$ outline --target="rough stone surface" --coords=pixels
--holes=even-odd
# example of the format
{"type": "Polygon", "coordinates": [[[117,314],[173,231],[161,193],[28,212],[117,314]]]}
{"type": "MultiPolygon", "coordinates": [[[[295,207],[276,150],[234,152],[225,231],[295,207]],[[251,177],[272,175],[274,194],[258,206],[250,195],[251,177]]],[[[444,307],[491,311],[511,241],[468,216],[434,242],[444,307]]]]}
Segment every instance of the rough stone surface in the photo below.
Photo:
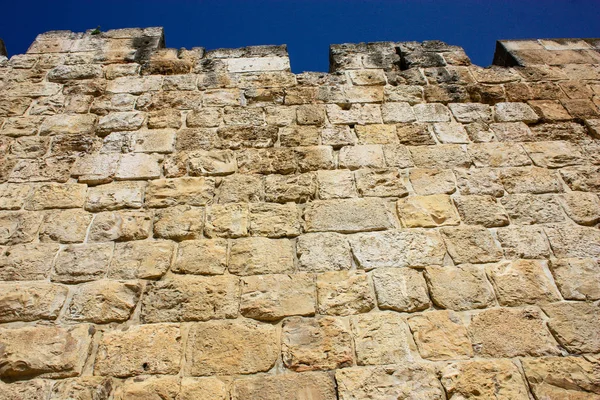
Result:
{"type": "Polygon", "coordinates": [[[356,351],[357,365],[377,365],[401,363],[412,359],[408,339],[409,335],[405,320],[397,314],[392,312],[386,312],[384,313],[373,313],[351,317],[351,327],[354,338],[354,343],[356,351]]]}
{"type": "Polygon", "coordinates": [[[560,344],[572,353],[597,353],[600,348],[600,310],[598,305],[592,303],[570,302],[561,302],[544,305],[543,310],[549,317],[548,325],[560,344]]]}
{"type": "Polygon", "coordinates": [[[430,294],[434,303],[439,307],[455,310],[465,310],[490,307],[494,304],[494,295],[491,287],[486,278],[484,269],[477,265],[463,264],[456,266],[430,266],[425,269],[425,277],[428,283],[430,294]]]}
{"type": "Polygon", "coordinates": [[[408,322],[420,354],[424,359],[433,360],[467,359],[473,356],[473,349],[466,328],[462,322],[459,315],[451,311],[432,311],[410,318],[408,322]]]}
{"type": "Polygon", "coordinates": [[[370,285],[368,277],[365,273],[346,271],[332,271],[318,275],[316,285],[317,292],[318,310],[320,314],[335,315],[342,315],[342,316],[367,312],[375,306],[375,300],[370,285]]]}
{"type": "Polygon", "coordinates": [[[336,399],[336,393],[334,379],[326,373],[322,372],[306,372],[301,374],[260,375],[236,380],[233,384],[232,393],[232,399],[236,400],[249,399],[260,399],[266,396],[277,400],[292,399],[331,400],[336,399]]]}
{"type": "Polygon", "coordinates": [[[134,281],[124,282],[106,280],[87,283],[81,285],[73,296],[67,309],[65,317],[70,320],[75,321],[86,321],[96,323],[121,322],[128,320],[141,294],[142,289],[140,284],[134,281]]]}
{"type": "Polygon", "coordinates": [[[401,312],[413,312],[422,310],[428,308],[431,304],[428,294],[427,286],[421,272],[408,268],[378,268],[372,272],[372,277],[378,305],[380,309],[389,309],[401,312]]]}

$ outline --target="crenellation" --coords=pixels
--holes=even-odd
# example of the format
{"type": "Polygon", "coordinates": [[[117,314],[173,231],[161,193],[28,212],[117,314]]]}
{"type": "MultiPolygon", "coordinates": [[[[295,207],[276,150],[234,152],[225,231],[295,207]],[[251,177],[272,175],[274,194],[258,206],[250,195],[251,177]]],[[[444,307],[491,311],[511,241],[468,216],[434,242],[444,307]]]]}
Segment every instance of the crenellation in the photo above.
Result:
{"type": "Polygon", "coordinates": [[[500,40],[491,67],[473,66],[462,48],[437,41],[340,44],[330,46],[330,71],[293,74],[286,45],[207,50],[166,48],[163,28],[134,28],[99,32],[52,31],[38,35],[26,54],[3,60],[6,51],[0,43],[0,390],[7,399],[117,398],[214,399],[308,398],[321,400],[367,398],[592,398],[598,394],[600,222],[600,39],[500,40]]]}

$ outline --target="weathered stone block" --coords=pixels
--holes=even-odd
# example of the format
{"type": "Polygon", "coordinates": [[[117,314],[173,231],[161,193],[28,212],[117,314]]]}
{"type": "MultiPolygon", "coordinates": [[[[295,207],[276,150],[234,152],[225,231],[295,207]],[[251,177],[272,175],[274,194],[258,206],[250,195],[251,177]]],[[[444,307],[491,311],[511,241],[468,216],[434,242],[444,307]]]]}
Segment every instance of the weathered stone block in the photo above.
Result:
{"type": "Polygon", "coordinates": [[[600,257],[600,232],[598,229],[568,225],[560,225],[556,224],[544,228],[554,254],[558,258],[596,258],[600,257]]]}
{"type": "Polygon", "coordinates": [[[600,200],[597,195],[593,193],[576,192],[564,193],[560,198],[561,203],[566,213],[572,220],[581,225],[585,225],[590,226],[600,222],[600,200]]]}
{"type": "Polygon", "coordinates": [[[305,210],[304,217],[305,221],[305,230],[309,232],[322,231],[336,231],[344,233],[380,230],[394,228],[395,224],[394,218],[389,209],[386,201],[378,198],[367,198],[363,199],[349,199],[333,201],[316,201],[309,204],[305,210]]]}
{"type": "Polygon", "coordinates": [[[354,175],[351,171],[343,170],[334,170],[330,171],[318,171],[317,174],[318,189],[319,199],[324,200],[344,198],[357,197],[357,193],[354,175]]]}
{"type": "MultiPolygon", "coordinates": [[[[64,243],[72,243],[83,242],[87,233],[88,227],[92,221],[93,215],[77,208],[72,210],[58,211],[45,214],[39,233],[40,241],[44,242],[53,241],[64,243]]],[[[23,232],[25,235],[27,232],[26,226],[22,226],[23,232]]]]}
{"type": "Polygon", "coordinates": [[[519,193],[530,193],[534,194],[563,192],[563,188],[559,177],[556,172],[541,168],[535,167],[529,168],[508,168],[501,171],[500,178],[507,192],[512,194],[519,193]]]}
{"type": "Polygon", "coordinates": [[[120,322],[128,320],[141,294],[142,290],[141,284],[134,281],[124,282],[105,280],[87,283],[78,287],[67,308],[65,316],[68,320],[75,321],[83,321],[97,323],[120,322]]]}
{"type": "Polygon", "coordinates": [[[338,271],[332,271],[317,275],[317,293],[318,309],[320,314],[335,315],[340,315],[342,316],[367,312],[375,307],[375,300],[371,288],[368,276],[362,272],[338,271]]]}
{"type": "Polygon", "coordinates": [[[298,236],[301,232],[301,220],[300,211],[294,203],[279,204],[269,203],[256,203],[249,206],[250,217],[249,222],[249,233],[256,236],[266,236],[271,238],[290,237],[298,236]]]}
{"type": "Polygon", "coordinates": [[[600,276],[599,261],[591,259],[573,259],[558,259],[550,261],[550,267],[556,283],[563,297],[567,300],[596,300],[600,299],[600,276]]]}
{"type": "Polygon", "coordinates": [[[600,348],[600,310],[598,304],[579,302],[561,302],[549,304],[542,306],[543,310],[549,317],[548,326],[560,344],[564,347],[571,353],[597,353],[600,348]]]}
{"type": "Polygon", "coordinates": [[[187,204],[193,206],[202,206],[211,203],[214,196],[215,188],[215,182],[213,178],[186,178],[162,179],[150,181],[145,194],[145,201],[147,206],[152,207],[169,207],[182,204],[187,204]]]}
{"type": "Polygon", "coordinates": [[[487,228],[504,226],[509,224],[508,216],[502,206],[498,203],[494,197],[490,196],[462,196],[454,198],[458,211],[464,223],[471,225],[482,225],[487,228]]]}
{"type": "Polygon", "coordinates": [[[88,239],[91,242],[122,241],[137,240],[145,239],[151,235],[152,215],[143,211],[117,211],[113,212],[104,212],[96,214],[89,230],[88,239]]]}
{"type": "Polygon", "coordinates": [[[468,168],[471,164],[471,159],[465,150],[459,144],[441,144],[443,145],[427,146],[423,146],[411,147],[410,150],[413,160],[416,166],[422,168],[438,168],[443,169],[459,167],[468,168]]]}
{"type": "Polygon", "coordinates": [[[283,175],[267,175],[265,179],[265,200],[270,202],[283,203],[289,202],[304,203],[310,200],[314,199],[317,188],[316,174],[312,173],[301,174],[289,176],[283,175]]]}
{"type": "Polygon", "coordinates": [[[530,194],[516,194],[509,195],[500,200],[507,211],[512,223],[525,225],[557,222],[561,222],[565,219],[560,206],[556,198],[551,195],[539,195],[535,196],[530,194]]]}
{"type": "MultiPolygon", "coordinates": [[[[257,398],[257,399],[266,395],[278,400],[291,399],[334,400],[336,396],[335,384],[333,378],[328,373],[314,372],[308,372],[299,374],[295,373],[272,375],[259,375],[235,380],[233,384],[232,393],[232,400],[239,400],[257,398]]],[[[221,400],[225,400],[224,396],[221,400]]]]}
{"type": "Polygon", "coordinates": [[[299,270],[307,272],[321,272],[343,270],[350,269],[352,265],[352,256],[349,243],[343,234],[331,233],[309,233],[299,237],[296,245],[299,262],[299,270]]]}
{"type": "Polygon", "coordinates": [[[442,233],[449,253],[455,263],[483,263],[499,261],[502,257],[502,252],[499,246],[495,242],[489,231],[482,227],[467,227],[450,227],[442,228],[442,233]]]}
{"type": "MultiPolygon", "coordinates": [[[[455,169],[454,173],[456,176],[457,185],[462,195],[490,195],[496,197],[504,196],[504,188],[501,183],[497,171],[493,169],[481,168],[483,169],[473,169],[469,170],[465,169],[455,169]]],[[[452,181],[452,191],[454,191],[454,181],[452,181]]],[[[452,174],[449,170],[446,172],[452,174]]]]}
{"type": "Polygon", "coordinates": [[[394,125],[374,124],[369,125],[355,125],[355,131],[361,145],[388,144],[398,144],[399,142],[396,132],[396,128],[394,125]]]}
{"type": "Polygon", "coordinates": [[[67,283],[76,283],[99,279],[105,275],[113,252],[113,243],[100,243],[98,244],[84,244],[68,245],[59,252],[55,262],[52,280],[67,283]]]}
{"type": "Polygon", "coordinates": [[[85,209],[92,212],[118,210],[124,208],[141,208],[143,203],[144,190],[146,186],[145,183],[137,182],[114,182],[114,183],[92,187],[88,189],[85,209]]]}
{"type": "Polygon", "coordinates": [[[230,237],[234,238],[248,235],[249,219],[249,210],[247,204],[239,203],[230,203],[226,204],[217,204],[207,207],[205,235],[209,237],[230,237]]]}
{"type": "Polygon", "coordinates": [[[397,208],[400,219],[404,227],[412,228],[417,227],[432,227],[448,225],[459,225],[460,219],[450,197],[446,195],[438,194],[440,195],[422,196],[411,196],[397,201],[397,208]]]}
{"type": "Polygon", "coordinates": [[[407,195],[408,191],[400,174],[397,169],[379,169],[375,170],[365,169],[355,171],[354,176],[358,192],[361,196],[368,197],[402,197],[407,195]]]}
{"type": "Polygon", "coordinates": [[[514,167],[531,165],[531,161],[521,144],[511,143],[475,143],[468,146],[469,153],[476,167],[490,167],[494,168],[503,167],[514,167]]]}
{"type": "Polygon", "coordinates": [[[115,245],[114,254],[110,266],[108,277],[114,279],[155,279],[159,278],[165,274],[170,265],[174,250],[174,243],[167,241],[132,241],[134,242],[118,243],[115,245]]]}
{"type": "Polygon", "coordinates": [[[17,321],[54,320],[58,317],[60,311],[66,299],[68,291],[67,287],[46,282],[28,282],[18,283],[0,282],[0,321],[4,323],[17,321]]]}
{"type": "Polygon", "coordinates": [[[160,177],[161,173],[160,165],[159,164],[162,159],[162,157],[156,154],[146,154],[138,153],[136,154],[126,154],[121,157],[117,171],[116,169],[115,178],[118,180],[140,180],[155,179],[160,177]]]}
{"type": "Polygon", "coordinates": [[[456,266],[428,266],[425,271],[425,277],[428,283],[430,294],[434,303],[439,307],[458,311],[490,307],[494,304],[495,300],[492,289],[486,278],[484,269],[475,265],[464,264],[456,266]]]}
{"type": "Polygon", "coordinates": [[[359,315],[351,317],[351,327],[354,339],[357,361],[357,365],[376,365],[402,363],[412,359],[408,337],[410,335],[405,321],[400,315],[390,312],[384,312],[359,315]]]}
{"type": "Polygon", "coordinates": [[[226,268],[227,258],[227,241],[224,239],[199,239],[201,240],[184,241],[178,247],[177,254],[172,269],[173,272],[187,274],[212,275],[219,275],[223,274],[226,268]]]}
{"type": "Polygon", "coordinates": [[[462,322],[459,315],[451,311],[433,311],[423,313],[417,316],[409,318],[408,322],[421,356],[426,359],[433,360],[466,359],[471,358],[473,354],[472,346],[465,327],[462,322]]]}
{"type": "Polygon", "coordinates": [[[229,150],[213,150],[211,151],[197,150],[190,154],[187,163],[189,174],[192,176],[197,176],[204,175],[213,176],[227,175],[235,173],[237,168],[236,160],[233,152],[229,150]]]}
{"type": "Polygon", "coordinates": [[[17,244],[30,242],[34,240],[42,222],[42,215],[38,213],[18,211],[10,212],[0,212],[0,244],[7,245],[17,244]]]}
{"type": "Polygon", "coordinates": [[[0,252],[0,280],[10,281],[11,280],[19,281],[24,280],[43,280],[47,278],[50,272],[55,257],[60,245],[51,243],[33,243],[31,244],[22,244],[3,248],[0,252]]]}
{"type": "Polygon", "coordinates": [[[456,189],[456,185],[454,176],[451,170],[427,169],[414,168],[409,170],[409,178],[412,186],[417,195],[449,194],[454,193],[456,189]]]}
{"type": "Polygon", "coordinates": [[[533,123],[537,122],[539,118],[537,114],[525,103],[509,103],[497,103],[495,106],[495,117],[498,122],[513,122],[522,121],[526,123],[533,123]]]}
{"type": "Polygon", "coordinates": [[[376,144],[371,145],[345,146],[340,150],[339,159],[340,167],[348,168],[348,169],[353,170],[361,168],[381,168],[385,166],[385,162],[383,150],[381,146],[376,144]]]}
{"type": "Polygon", "coordinates": [[[416,270],[408,268],[380,268],[373,271],[372,278],[379,308],[382,309],[389,309],[401,312],[413,312],[422,310],[427,308],[431,305],[425,280],[420,272],[416,270]]]}
{"type": "Polygon", "coordinates": [[[178,241],[195,239],[200,237],[202,233],[204,225],[204,209],[200,207],[193,207],[186,205],[176,206],[162,210],[156,212],[153,229],[155,237],[174,240],[178,241]]]}
{"type": "Polygon", "coordinates": [[[269,239],[261,237],[253,237],[249,238],[243,238],[232,241],[229,253],[228,266],[230,273],[238,275],[253,275],[291,273],[294,270],[293,243],[286,239],[269,239]]]}
{"type": "Polygon", "coordinates": [[[516,259],[520,258],[527,259],[540,259],[547,258],[552,254],[546,238],[541,227],[517,226],[512,226],[502,229],[498,229],[496,233],[499,241],[504,251],[505,257],[511,259],[516,259]]]}

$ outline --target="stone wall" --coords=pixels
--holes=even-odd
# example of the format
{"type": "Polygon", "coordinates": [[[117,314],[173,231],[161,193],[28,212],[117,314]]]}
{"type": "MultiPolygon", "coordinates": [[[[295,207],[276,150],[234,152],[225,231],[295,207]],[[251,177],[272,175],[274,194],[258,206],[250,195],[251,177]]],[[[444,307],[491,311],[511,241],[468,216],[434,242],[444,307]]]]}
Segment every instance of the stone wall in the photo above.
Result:
{"type": "Polygon", "coordinates": [[[79,33],[51,32],[39,35],[26,54],[0,60],[0,399],[313,399],[600,399],[600,200],[600,57],[598,40],[499,41],[494,68],[473,66],[461,48],[435,41],[333,45],[330,52],[331,72],[292,74],[285,45],[208,51],[165,49],[162,28],[79,33]]]}

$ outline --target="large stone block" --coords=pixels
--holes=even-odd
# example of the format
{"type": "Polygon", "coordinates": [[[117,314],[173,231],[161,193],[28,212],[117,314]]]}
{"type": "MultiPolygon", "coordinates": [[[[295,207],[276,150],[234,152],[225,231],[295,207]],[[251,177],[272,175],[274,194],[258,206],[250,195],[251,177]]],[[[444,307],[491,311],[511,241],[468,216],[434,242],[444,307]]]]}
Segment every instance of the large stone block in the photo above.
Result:
{"type": "Polygon", "coordinates": [[[372,231],[395,228],[395,224],[394,217],[389,208],[388,204],[385,200],[377,198],[366,198],[364,199],[351,199],[332,201],[316,201],[308,205],[304,214],[305,224],[305,228],[307,232],[326,231],[334,231],[346,233],[365,231],[372,231]]]}
{"type": "Polygon", "coordinates": [[[178,247],[177,254],[172,269],[173,272],[187,274],[212,275],[219,275],[224,273],[227,263],[227,241],[224,239],[202,239],[182,242],[178,247]]]}
{"type": "Polygon", "coordinates": [[[425,277],[428,283],[430,294],[434,303],[439,307],[454,310],[466,310],[490,307],[494,305],[495,299],[492,289],[486,278],[484,269],[481,266],[466,264],[455,266],[428,266],[425,270],[425,277]]]}
{"type": "Polygon", "coordinates": [[[427,286],[422,274],[417,270],[409,268],[378,268],[371,273],[379,309],[389,309],[400,312],[413,312],[422,310],[428,308],[431,304],[428,294],[427,286]]]}
{"type": "Polygon", "coordinates": [[[12,246],[3,248],[0,252],[0,280],[13,280],[17,281],[26,280],[44,280],[49,276],[54,259],[59,249],[59,245],[51,243],[35,243],[33,244],[25,244],[12,246]]]}
{"type": "Polygon", "coordinates": [[[433,311],[423,313],[417,316],[409,318],[408,322],[421,356],[422,357],[429,360],[446,360],[467,359],[473,357],[473,350],[466,328],[462,322],[459,315],[451,311],[433,311]]]}
{"type": "Polygon", "coordinates": [[[232,391],[232,400],[238,400],[268,398],[275,400],[295,399],[302,400],[336,400],[336,394],[335,383],[332,376],[324,372],[307,372],[302,374],[292,373],[287,373],[275,375],[260,375],[238,379],[234,381],[232,391]]]}
{"type": "Polygon", "coordinates": [[[550,267],[556,283],[563,297],[567,300],[596,300],[600,299],[600,261],[592,259],[555,259],[550,262],[550,267]]]}
{"type": "Polygon", "coordinates": [[[214,196],[215,183],[213,178],[187,178],[163,179],[150,181],[145,194],[145,202],[148,207],[168,207],[185,204],[193,206],[201,206],[211,203],[214,196]]]}
{"type": "Polygon", "coordinates": [[[489,231],[483,227],[462,227],[442,228],[442,233],[449,253],[455,263],[485,263],[499,261],[502,257],[502,252],[499,246],[495,242],[489,231]]]}
{"type": "Polygon", "coordinates": [[[228,265],[229,272],[233,274],[240,275],[283,274],[293,272],[294,266],[294,252],[293,243],[287,239],[271,239],[259,237],[253,237],[249,238],[243,238],[232,241],[229,252],[228,265]]]}
{"type": "Polygon", "coordinates": [[[141,284],[134,281],[124,282],[105,280],[91,282],[83,284],[77,288],[67,308],[65,316],[68,320],[75,321],[83,321],[96,323],[121,322],[128,320],[137,303],[142,291],[141,284]]]}
{"type": "Polygon", "coordinates": [[[99,279],[105,275],[113,252],[113,243],[99,243],[97,244],[81,244],[69,245],[60,250],[56,258],[52,278],[53,281],[68,283],[79,283],[99,279]]]}
{"type": "Polygon", "coordinates": [[[296,246],[299,263],[298,269],[305,272],[321,272],[342,270],[346,270],[352,268],[352,256],[349,243],[345,236],[337,233],[332,233],[324,232],[322,233],[311,233],[300,236],[297,241],[296,246]]]}
{"type": "Polygon", "coordinates": [[[33,321],[40,319],[45,320],[55,320],[58,316],[66,299],[68,291],[67,287],[42,281],[43,282],[26,282],[18,283],[0,282],[0,322],[33,321]]]}
{"type": "Polygon", "coordinates": [[[364,272],[344,271],[331,271],[318,275],[316,286],[317,292],[318,310],[320,314],[345,316],[348,315],[368,312],[375,307],[375,302],[368,276],[364,272]]]}
{"type": "Polygon", "coordinates": [[[548,325],[551,331],[562,346],[566,348],[570,353],[597,353],[600,349],[600,309],[597,304],[580,302],[559,302],[542,306],[543,310],[549,317],[548,325]]]}
{"type": "Polygon", "coordinates": [[[174,243],[167,241],[131,241],[133,242],[119,243],[115,244],[114,254],[109,268],[108,277],[114,279],[157,279],[164,275],[171,264],[171,261],[174,250],[174,243]]]}

